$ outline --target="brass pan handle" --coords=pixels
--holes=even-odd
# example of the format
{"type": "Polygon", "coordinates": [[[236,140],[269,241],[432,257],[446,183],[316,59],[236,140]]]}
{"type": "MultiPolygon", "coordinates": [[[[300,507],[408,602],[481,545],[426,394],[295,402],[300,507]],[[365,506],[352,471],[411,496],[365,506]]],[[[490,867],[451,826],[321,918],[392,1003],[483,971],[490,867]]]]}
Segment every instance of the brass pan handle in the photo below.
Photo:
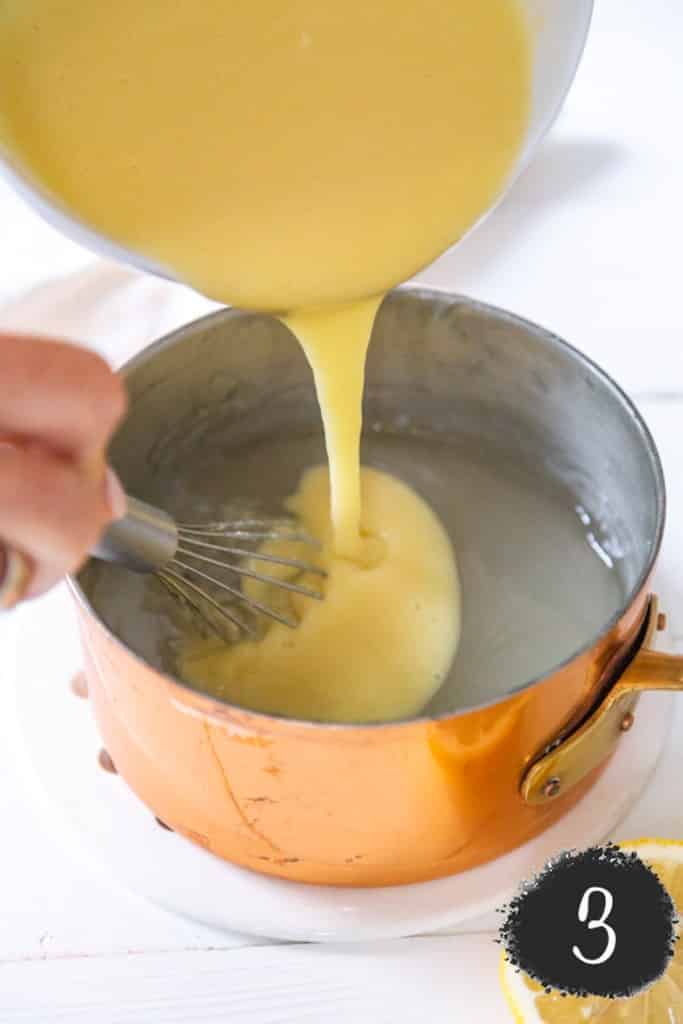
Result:
{"type": "Polygon", "coordinates": [[[520,790],[525,803],[537,805],[548,803],[570,790],[613,752],[622,736],[634,724],[634,712],[640,693],[646,691],[683,691],[683,656],[655,652],[650,645],[659,621],[657,598],[653,595],[650,601],[647,625],[641,647],[625,670],[583,722],[571,733],[550,747],[528,767],[522,779],[520,790]]]}

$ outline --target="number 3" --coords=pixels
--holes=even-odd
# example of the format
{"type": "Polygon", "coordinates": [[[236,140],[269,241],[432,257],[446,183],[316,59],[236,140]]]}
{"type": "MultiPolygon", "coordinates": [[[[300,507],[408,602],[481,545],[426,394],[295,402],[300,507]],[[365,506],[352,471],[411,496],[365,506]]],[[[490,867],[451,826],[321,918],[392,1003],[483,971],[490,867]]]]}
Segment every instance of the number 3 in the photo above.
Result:
{"type": "Polygon", "coordinates": [[[604,902],[602,917],[588,921],[587,926],[589,930],[600,928],[606,932],[607,936],[606,946],[602,954],[595,958],[587,958],[575,944],[571,949],[575,957],[587,965],[599,965],[610,959],[614,952],[616,944],[616,935],[614,930],[610,925],[605,923],[613,908],[614,902],[611,892],[602,887],[592,886],[585,891],[581,900],[578,911],[578,918],[583,924],[588,920],[590,898],[593,893],[602,895],[604,902]]]}

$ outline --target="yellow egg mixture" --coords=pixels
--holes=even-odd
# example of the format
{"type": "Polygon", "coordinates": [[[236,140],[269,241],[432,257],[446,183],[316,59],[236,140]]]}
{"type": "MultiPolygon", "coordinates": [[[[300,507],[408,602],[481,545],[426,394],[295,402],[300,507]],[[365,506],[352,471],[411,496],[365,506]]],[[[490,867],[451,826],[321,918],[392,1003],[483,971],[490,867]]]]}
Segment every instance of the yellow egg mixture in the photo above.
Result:
{"type": "Polygon", "coordinates": [[[0,136],[46,190],[77,217],[110,238],[137,250],[215,300],[278,314],[298,336],[312,368],[324,425],[329,468],[309,471],[289,505],[323,544],[322,563],[328,570],[324,602],[300,601],[298,629],[273,624],[262,639],[227,647],[208,642],[187,651],[181,668],[198,684],[238,704],[299,717],[343,721],[389,720],[417,713],[443,682],[459,639],[459,587],[452,548],[438,520],[418,495],[394,477],[359,467],[363,368],[372,325],[382,294],[433,260],[477,221],[503,189],[522,146],[530,108],[531,40],[519,0],[251,0],[0,0],[0,136]]]}

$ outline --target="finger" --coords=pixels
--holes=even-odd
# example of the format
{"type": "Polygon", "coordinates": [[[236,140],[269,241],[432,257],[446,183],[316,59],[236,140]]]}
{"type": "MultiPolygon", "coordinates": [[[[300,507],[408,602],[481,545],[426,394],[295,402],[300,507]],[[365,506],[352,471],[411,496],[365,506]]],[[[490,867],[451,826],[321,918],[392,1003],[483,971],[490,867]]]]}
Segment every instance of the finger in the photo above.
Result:
{"type": "Polygon", "coordinates": [[[30,558],[34,571],[29,593],[34,594],[44,589],[65,574],[76,570],[93,547],[112,515],[104,483],[95,484],[73,464],[43,450],[0,447],[0,539],[10,548],[14,548],[30,558]]]}
{"type": "Polygon", "coordinates": [[[67,575],[57,567],[46,562],[34,563],[29,559],[31,567],[30,579],[21,600],[30,600],[41,596],[49,591],[67,575]]]}
{"type": "Polygon", "coordinates": [[[0,410],[0,436],[31,438],[64,455],[96,464],[112,433],[124,414],[127,402],[123,382],[97,354],[67,343],[13,334],[0,334],[0,362],[3,380],[3,398],[0,410]]]}
{"type": "MultiPolygon", "coordinates": [[[[34,563],[32,559],[25,558],[28,568],[24,567],[24,571],[28,576],[28,582],[23,578],[24,591],[20,599],[38,597],[50,589],[65,576],[65,572],[61,566],[45,561],[34,563]]],[[[96,487],[104,486],[106,502],[109,512],[106,520],[122,518],[126,513],[128,502],[123,487],[111,468],[104,465],[104,478],[86,477],[86,481],[96,487]]],[[[81,561],[85,560],[93,546],[90,546],[81,561]]]]}

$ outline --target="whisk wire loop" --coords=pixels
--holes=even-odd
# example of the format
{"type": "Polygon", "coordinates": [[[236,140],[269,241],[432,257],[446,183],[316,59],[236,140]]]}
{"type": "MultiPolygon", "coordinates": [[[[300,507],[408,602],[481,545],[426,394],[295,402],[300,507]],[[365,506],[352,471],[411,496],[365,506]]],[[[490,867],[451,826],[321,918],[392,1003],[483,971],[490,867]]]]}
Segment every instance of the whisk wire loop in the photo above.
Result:
{"type": "Polygon", "coordinates": [[[180,598],[216,632],[216,618],[241,632],[254,635],[255,631],[249,622],[231,607],[236,603],[256,616],[262,616],[292,628],[298,624],[297,619],[259,600],[239,585],[242,580],[250,579],[267,586],[319,600],[325,595],[321,592],[289,578],[258,572],[243,563],[254,561],[293,570],[293,575],[313,575],[324,578],[327,573],[320,567],[302,560],[270,554],[257,548],[265,541],[293,541],[316,547],[317,542],[300,531],[291,519],[262,517],[254,518],[239,517],[223,521],[178,524],[166,512],[128,496],[126,516],[110,525],[93,552],[94,556],[107,561],[119,563],[136,572],[155,574],[170,594],[180,598]],[[227,606],[197,581],[201,581],[232,600],[231,606],[227,606]],[[210,566],[233,578],[234,584],[200,567],[210,566]],[[254,547],[242,546],[241,542],[254,547]]]}

